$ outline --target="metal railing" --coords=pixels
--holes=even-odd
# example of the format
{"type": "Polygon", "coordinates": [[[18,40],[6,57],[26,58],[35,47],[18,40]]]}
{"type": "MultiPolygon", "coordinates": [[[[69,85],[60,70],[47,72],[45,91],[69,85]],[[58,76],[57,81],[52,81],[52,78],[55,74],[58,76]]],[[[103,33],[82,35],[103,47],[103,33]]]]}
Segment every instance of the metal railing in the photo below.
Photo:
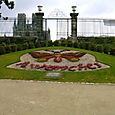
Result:
{"type": "MultiPolygon", "coordinates": [[[[110,36],[115,36],[115,20],[111,19],[107,19],[89,18],[78,18],[77,29],[77,35],[80,36],[94,36],[92,37],[99,36],[103,37],[110,36]]],[[[66,38],[70,36],[71,36],[71,19],[69,18],[44,18],[43,21],[43,29],[44,31],[48,31],[48,27],[49,28],[51,36],[51,39],[60,39],[62,37],[66,38]]],[[[10,18],[7,20],[0,19],[0,36],[16,36],[15,31],[14,26],[15,28],[14,21],[18,22],[16,18],[10,18]]],[[[21,29],[17,31],[20,33],[24,32],[25,33],[30,32],[29,33],[29,35],[34,36],[36,32],[37,31],[32,29],[35,27],[32,27],[32,20],[31,18],[27,18],[26,21],[26,27],[23,23],[21,26],[21,29]]],[[[23,34],[25,35],[27,34],[23,34]]]]}

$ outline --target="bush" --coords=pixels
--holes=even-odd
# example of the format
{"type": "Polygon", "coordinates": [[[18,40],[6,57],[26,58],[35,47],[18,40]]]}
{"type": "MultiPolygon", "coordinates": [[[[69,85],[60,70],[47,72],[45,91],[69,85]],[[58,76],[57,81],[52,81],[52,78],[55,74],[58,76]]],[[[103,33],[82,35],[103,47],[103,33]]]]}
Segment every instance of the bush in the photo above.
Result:
{"type": "Polygon", "coordinates": [[[17,51],[17,45],[15,44],[11,45],[10,45],[12,53],[13,52],[17,51]]]}
{"type": "Polygon", "coordinates": [[[101,52],[102,54],[103,50],[103,46],[102,45],[98,45],[96,49],[97,52],[101,52]]]}
{"type": "Polygon", "coordinates": [[[61,44],[59,45],[63,46],[67,46],[67,40],[60,40],[60,41],[61,44]]]}
{"type": "Polygon", "coordinates": [[[72,47],[73,46],[73,42],[69,40],[68,39],[67,44],[68,47],[72,47]]]}
{"type": "Polygon", "coordinates": [[[84,49],[89,50],[90,48],[90,43],[85,43],[84,45],[84,49]]]}
{"type": "Polygon", "coordinates": [[[79,43],[78,42],[74,42],[73,45],[74,48],[79,48],[79,43]]]}
{"type": "Polygon", "coordinates": [[[19,44],[17,46],[17,51],[19,51],[23,50],[23,45],[19,44]]]}
{"type": "Polygon", "coordinates": [[[10,45],[6,45],[8,46],[5,46],[5,49],[6,53],[10,53],[11,52],[11,48],[10,45]]]}
{"type": "Polygon", "coordinates": [[[31,48],[35,48],[35,46],[33,42],[30,42],[29,45],[30,50],[31,48]]]}
{"type": "Polygon", "coordinates": [[[59,40],[55,40],[53,43],[54,46],[60,46],[59,40]]]}
{"type": "Polygon", "coordinates": [[[104,46],[103,51],[104,53],[109,54],[110,50],[110,47],[106,46],[104,46]]]}
{"type": "Polygon", "coordinates": [[[91,44],[90,47],[91,52],[92,51],[96,51],[96,47],[97,49],[96,44],[91,44]]]}
{"type": "Polygon", "coordinates": [[[40,42],[35,42],[35,48],[37,48],[41,47],[40,42]]]}
{"type": "Polygon", "coordinates": [[[5,54],[6,53],[5,48],[4,46],[0,46],[0,55],[5,54]]]}
{"type": "Polygon", "coordinates": [[[80,42],[79,44],[79,48],[84,49],[84,44],[86,43],[80,42]]]}
{"type": "Polygon", "coordinates": [[[27,42],[22,44],[22,49],[25,50],[29,48],[29,44],[27,42]]]}
{"type": "Polygon", "coordinates": [[[110,56],[111,55],[115,56],[115,48],[111,48],[110,52],[110,56]]]}
{"type": "Polygon", "coordinates": [[[41,46],[42,47],[46,47],[47,42],[46,41],[42,41],[40,42],[41,46]]]}
{"type": "Polygon", "coordinates": [[[53,44],[52,40],[49,40],[47,43],[48,48],[49,47],[54,45],[53,44]]]}

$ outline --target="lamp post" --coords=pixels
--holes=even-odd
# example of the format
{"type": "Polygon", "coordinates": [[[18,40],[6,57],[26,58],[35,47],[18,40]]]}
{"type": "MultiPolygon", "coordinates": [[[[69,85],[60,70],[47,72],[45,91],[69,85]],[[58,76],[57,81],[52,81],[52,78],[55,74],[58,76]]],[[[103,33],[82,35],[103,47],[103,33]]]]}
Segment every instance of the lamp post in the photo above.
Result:
{"type": "Polygon", "coordinates": [[[42,7],[44,7],[40,5],[36,6],[38,7],[38,12],[34,14],[36,15],[35,18],[35,23],[37,34],[39,40],[43,40],[43,19],[44,13],[42,11],[42,7]]]}
{"type": "Polygon", "coordinates": [[[72,6],[72,10],[74,14],[76,11],[77,6],[72,6]]]}
{"type": "Polygon", "coordinates": [[[79,13],[76,13],[76,10],[77,6],[72,6],[72,11],[74,12],[70,13],[71,19],[71,32],[72,40],[77,41],[77,17],[79,13]]]}
{"type": "Polygon", "coordinates": [[[41,12],[42,12],[42,7],[44,7],[40,5],[36,6],[38,7],[38,11],[41,12]]]}

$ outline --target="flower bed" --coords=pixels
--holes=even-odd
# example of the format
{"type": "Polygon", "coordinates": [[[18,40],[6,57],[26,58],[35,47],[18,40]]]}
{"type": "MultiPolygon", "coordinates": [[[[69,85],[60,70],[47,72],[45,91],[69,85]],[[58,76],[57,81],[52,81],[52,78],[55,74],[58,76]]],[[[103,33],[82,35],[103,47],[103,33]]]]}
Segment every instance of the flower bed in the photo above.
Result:
{"type": "Polygon", "coordinates": [[[42,51],[37,51],[31,52],[22,56],[21,57],[21,62],[17,63],[18,64],[13,64],[7,67],[21,69],[31,70],[48,71],[72,71],[76,72],[83,71],[91,71],[99,69],[109,68],[110,67],[106,65],[99,62],[96,62],[95,57],[89,54],[87,54],[83,52],[76,51],[70,50],[40,50],[42,51]]]}
{"type": "Polygon", "coordinates": [[[22,68],[26,68],[28,65],[30,69],[33,70],[33,69],[42,70],[54,71],[58,70],[63,71],[76,71],[89,70],[87,69],[91,70],[103,67],[100,65],[102,64],[96,63],[98,62],[94,63],[90,63],[85,65],[84,64],[80,64],[72,66],[62,66],[50,65],[42,64],[44,65],[34,64],[30,64],[30,62],[22,62],[24,63],[20,63],[16,64],[16,66],[20,66],[22,68]]]}

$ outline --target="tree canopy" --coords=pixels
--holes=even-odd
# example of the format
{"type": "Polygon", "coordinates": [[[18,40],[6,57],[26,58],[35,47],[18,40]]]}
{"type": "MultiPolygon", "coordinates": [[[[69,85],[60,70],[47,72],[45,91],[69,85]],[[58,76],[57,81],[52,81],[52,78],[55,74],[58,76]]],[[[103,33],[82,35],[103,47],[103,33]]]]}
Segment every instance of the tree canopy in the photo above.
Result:
{"type": "MultiPolygon", "coordinates": [[[[4,0],[0,0],[0,10],[1,8],[2,3],[4,3],[9,9],[13,9],[14,7],[14,1],[4,0]]],[[[2,13],[0,11],[0,19],[2,17],[2,13]]]]}

